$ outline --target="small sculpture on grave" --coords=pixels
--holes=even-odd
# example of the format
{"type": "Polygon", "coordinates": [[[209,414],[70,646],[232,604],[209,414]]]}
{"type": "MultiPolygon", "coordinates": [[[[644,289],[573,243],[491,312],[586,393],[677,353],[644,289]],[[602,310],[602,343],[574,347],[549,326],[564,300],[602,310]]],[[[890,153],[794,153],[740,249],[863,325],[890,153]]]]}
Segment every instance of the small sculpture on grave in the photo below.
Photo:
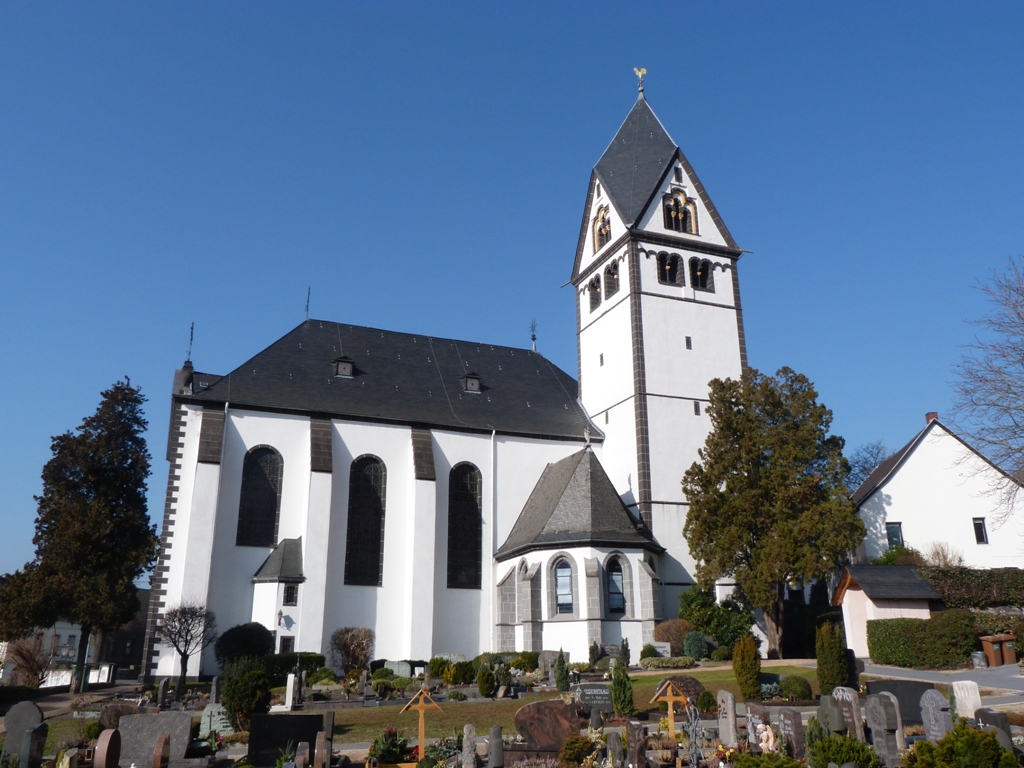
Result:
{"type": "Polygon", "coordinates": [[[778,751],[774,732],[770,725],[766,724],[761,724],[757,725],[758,744],[763,753],[775,752],[778,751]]]}

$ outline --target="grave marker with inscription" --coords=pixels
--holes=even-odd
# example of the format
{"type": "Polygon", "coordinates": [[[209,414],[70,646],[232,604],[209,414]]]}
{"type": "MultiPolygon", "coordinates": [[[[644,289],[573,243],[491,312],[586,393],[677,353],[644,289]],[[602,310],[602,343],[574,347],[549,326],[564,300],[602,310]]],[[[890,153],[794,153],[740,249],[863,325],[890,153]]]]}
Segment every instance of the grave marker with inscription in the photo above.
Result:
{"type": "Polygon", "coordinates": [[[925,730],[926,738],[933,743],[937,742],[952,730],[952,718],[947,698],[935,689],[924,691],[920,701],[925,730]]]}
{"type": "Polygon", "coordinates": [[[850,735],[855,737],[859,742],[865,742],[864,726],[861,711],[860,699],[858,691],[844,686],[833,687],[832,695],[840,705],[849,730],[850,735]]]}
{"type": "Polygon", "coordinates": [[[845,735],[849,734],[849,728],[841,706],[832,695],[828,694],[820,696],[817,719],[828,735],[845,735]]]}
{"type": "Polygon", "coordinates": [[[806,746],[805,728],[800,713],[794,709],[782,707],[779,711],[779,727],[787,755],[797,760],[803,760],[805,756],[806,746]]]}
{"type": "Polygon", "coordinates": [[[8,710],[4,718],[5,730],[9,736],[5,741],[3,750],[0,754],[6,755],[11,754],[18,754],[22,746],[20,734],[24,734],[36,725],[42,723],[44,719],[43,711],[32,701],[23,701],[15,704],[8,710]]]}
{"type": "Polygon", "coordinates": [[[887,691],[881,691],[876,695],[882,695],[889,699],[893,704],[895,710],[897,727],[896,734],[896,741],[898,749],[902,751],[907,748],[901,710],[901,705],[899,699],[894,693],[887,691]]]}
{"type": "Polygon", "coordinates": [[[887,768],[902,766],[902,762],[896,736],[898,728],[896,710],[892,699],[881,694],[873,694],[866,696],[865,707],[868,726],[871,732],[873,749],[887,768]]]}
{"type": "Polygon", "coordinates": [[[502,726],[496,725],[491,728],[489,733],[488,744],[488,768],[504,768],[504,752],[502,736],[502,726]]]}
{"type": "Polygon", "coordinates": [[[770,713],[768,709],[762,705],[750,703],[746,705],[747,728],[748,742],[752,745],[759,745],[758,726],[763,725],[770,727],[771,723],[770,713]]]}
{"type": "Polygon", "coordinates": [[[727,747],[734,748],[738,746],[737,721],[734,695],[728,691],[720,690],[717,694],[719,733],[719,740],[727,747]]]}
{"type": "Polygon", "coordinates": [[[952,687],[955,698],[956,706],[956,713],[959,717],[966,718],[973,718],[975,711],[982,707],[978,684],[974,681],[968,680],[962,681],[953,681],[952,687]]]}

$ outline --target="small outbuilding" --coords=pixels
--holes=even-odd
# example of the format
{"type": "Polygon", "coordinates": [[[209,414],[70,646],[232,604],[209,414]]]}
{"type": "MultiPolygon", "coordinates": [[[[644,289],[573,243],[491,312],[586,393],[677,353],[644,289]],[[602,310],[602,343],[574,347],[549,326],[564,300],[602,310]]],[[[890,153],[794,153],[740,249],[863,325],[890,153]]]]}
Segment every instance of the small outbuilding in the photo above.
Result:
{"type": "Polygon", "coordinates": [[[846,566],[832,600],[833,605],[842,607],[847,645],[858,658],[869,657],[867,638],[867,621],[876,619],[909,618],[930,619],[930,603],[942,599],[936,591],[914,566],[851,565],[846,566]]]}

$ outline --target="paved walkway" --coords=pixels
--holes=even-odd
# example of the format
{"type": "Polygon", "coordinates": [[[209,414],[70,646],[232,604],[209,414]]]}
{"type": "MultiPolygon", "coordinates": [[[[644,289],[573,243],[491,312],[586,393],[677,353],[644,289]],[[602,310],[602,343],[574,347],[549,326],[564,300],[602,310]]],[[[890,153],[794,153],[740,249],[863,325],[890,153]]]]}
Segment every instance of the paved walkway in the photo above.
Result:
{"type": "MultiPolygon", "coordinates": [[[[70,693],[66,691],[47,695],[33,700],[43,712],[45,720],[65,715],[71,712],[75,702],[82,698],[89,703],[101,701],[140,691],[142,687],[137,684],[119,684],[108,688],[90,691],[86,694],[70,693]]],[[[6,733],[6,722],[0,722],[0,733],[6,733]]]]}
{"type": "Polygon", "coordinates": [[[922,681],[949,685],[956,681],[972,680],[976,682],[980,689],[994,691],[993,695],[983,696],[982,701],[984,705],[1015,704],[1024,704],[1024,678],[1016,664],[988,668],[945,671],[915,670],[865,663],[864,674],[883,677],[922,681]]]}

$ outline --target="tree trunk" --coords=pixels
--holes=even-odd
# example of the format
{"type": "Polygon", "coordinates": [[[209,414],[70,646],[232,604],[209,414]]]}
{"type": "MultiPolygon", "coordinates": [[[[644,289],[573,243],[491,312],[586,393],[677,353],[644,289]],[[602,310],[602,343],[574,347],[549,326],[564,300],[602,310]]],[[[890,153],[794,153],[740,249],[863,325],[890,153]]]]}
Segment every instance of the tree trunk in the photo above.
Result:
{"type": "Polygon", "coordinates": [[[91,625],[82,624],[76,662],[72,676],[69,693],[85,693],[88,689],[88,676],[85,671],[86,656],[92,631],[91,625]]]}
{"type": "Polygon", "coordinates": [[[768,658],[782,658],[782,642],[784,627],[784,605],[781,595],[784,589],[784,584],[779,583],[776,588],[776,596],[771,605],[763,609],[768,643],[768,658]]]}
{"type": "Polygon", "coordinates": [[[183,652],[179,652],[180,656],[180,673],[175,691],[175,701],[180,702],[184,695],[186,683],[187,669],[189,658],[189,654],[183,652]]]}

